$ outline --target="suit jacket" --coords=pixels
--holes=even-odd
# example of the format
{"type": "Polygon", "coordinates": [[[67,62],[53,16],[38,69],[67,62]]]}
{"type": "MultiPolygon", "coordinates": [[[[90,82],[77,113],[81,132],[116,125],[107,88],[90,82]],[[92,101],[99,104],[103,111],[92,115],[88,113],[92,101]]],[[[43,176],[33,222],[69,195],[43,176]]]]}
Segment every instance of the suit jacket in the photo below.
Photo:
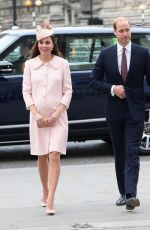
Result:
{"type": "Polygon", "coordinates": [[[129,109],[129,111],[132,116],[134,120],[139,121],[143,120],[145,111],[144,98],[144,76],[145,76],[148,84],[150,87],[150,55],[148,49],[134,44],[132,42],[131,47],[131,56],[129,69],[127,77],[125,83],[121,76],[118,68],[117,51],[117,45],[104,49],[100,53],[92,73],[91,80],[91,87],[99,91],[102,91],[108,94],[107,95],[106,112],[107,120],[114,121],[121,119],[125,101],[126,101],[129,109]],[[126,95],[126,99],[121,99],[116,96],[113,97],[110,92],[112,85],[124,85],[126,95]]]}

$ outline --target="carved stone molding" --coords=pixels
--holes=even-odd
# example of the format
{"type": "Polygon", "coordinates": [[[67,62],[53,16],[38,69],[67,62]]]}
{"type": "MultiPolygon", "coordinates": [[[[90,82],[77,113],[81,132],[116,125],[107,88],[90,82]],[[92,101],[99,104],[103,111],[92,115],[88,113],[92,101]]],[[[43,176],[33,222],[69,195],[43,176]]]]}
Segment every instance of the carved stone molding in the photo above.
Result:
{"type": "MultiPolygon", "coordinates": [[[[39,7],[34,6],[35,15],[35,19],[36,23],[39,23],[45,19],[48,19],[52,22],[54,26],[75,25],[88,25],[89,20],[91,17],[101,19],[103,20],[104,25],[111,26],[113,18],[120,16],[120,15],[128,17],[133,24],[140,24],[142,20],[142,17],[144,17],[144,22],[145,26],[150,26],[150,1],[148,0],[105,0],[106,1],[100,0],[92,0],[92,5],[93,13],[86,13],[81,11],[81,7],[80,0],[43,0],[43,4],[39,7]],[[146,5],[146,8],[143,13],[139,8],[140,4],[146,5]]],[[[33,22],[32,11],[33,11],[32,7],[28,8],[24,6],[25,0],[16,1],[17,10],[16,8],[17,19],[16,21],[18,26],[24,28],[32,28],[32,20],[33,22]]],[[[7,5],[5,0],[0,0],[0,26],[2,26],[2,29],[9,29],[13,24],[13,13],[12,0],[7,0],[7,5]]],[[[87,1],[85,0],[85,4],[87,1]]]]}

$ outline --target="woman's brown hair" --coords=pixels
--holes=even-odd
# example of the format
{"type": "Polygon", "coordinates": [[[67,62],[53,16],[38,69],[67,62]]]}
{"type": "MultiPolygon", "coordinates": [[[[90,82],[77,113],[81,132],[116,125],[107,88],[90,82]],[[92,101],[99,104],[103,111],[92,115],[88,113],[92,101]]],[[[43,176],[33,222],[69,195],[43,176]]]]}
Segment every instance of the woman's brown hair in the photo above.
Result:
{"type": "MultiPolygon", "coordinates": [[[[53,35],[50,36],[54,45],[54,47],[52,51],[52,54],[62,57],[61,51],[60,53],[57,43],[57,40],[55,36],[53,35]]],[[[39,55],[40,55],[39,49],[38,46],[38,42],[36,42],[34,46],[32,48],[30,54],[30,58],[33,58],[39,55]]]]}

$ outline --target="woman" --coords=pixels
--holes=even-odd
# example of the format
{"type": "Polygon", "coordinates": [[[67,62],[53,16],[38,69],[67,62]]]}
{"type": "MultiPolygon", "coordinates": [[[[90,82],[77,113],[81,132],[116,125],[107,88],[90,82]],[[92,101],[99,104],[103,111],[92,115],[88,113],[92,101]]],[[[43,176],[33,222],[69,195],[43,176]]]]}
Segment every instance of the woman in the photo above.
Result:
{"type": "Polygon", "coordinates": [[[41,206],[43,207],[47,206],[46,213],[50,215],[55,215],[54,202],[55,193],[60,173],[60,154],[66,154],[66,150],[68,133],[68,121],[66,109],[68,109],[71,99],[72,93],[72,89],[69,65],[68,61],[62,58],[58,49],[55,38],[53,34],[53,30],[49,25],[48,27],[42,26],[37,26],[37,35],[36,33],[37,42],[31,51],[31,59],[27,60],[25,64],[23,79],[23,96],[27,109],[30,110],[30,133],[31,155],[38,155],[38,167],[43,189],[43,195],[41,201],[41,206]]]}

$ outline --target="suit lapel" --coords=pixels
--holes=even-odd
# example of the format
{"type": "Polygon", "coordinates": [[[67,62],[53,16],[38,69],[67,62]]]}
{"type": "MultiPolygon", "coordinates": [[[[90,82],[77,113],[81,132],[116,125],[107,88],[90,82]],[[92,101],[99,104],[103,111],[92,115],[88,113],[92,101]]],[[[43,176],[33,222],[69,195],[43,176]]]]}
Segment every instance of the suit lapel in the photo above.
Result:
{"type": "Polygon", "coordinates": [[[116,44],[113,48],[113,53],[112,51],[114,61],[114,65],[116,72],[119,72],[117,73],[121,76],[119,71],[118,64],[117,50],[117,46],[116,44]]]}
{"type": "Polygon", "coordinates": [[[117,51],[117,46],[116,44],[113,48],[112,56],[113,54],[112,59],[113,61],[114,59],[114,64],[115,72],[117,73],[116,77],[118,77],[122,80],[123,80],[121,75],[119,71],[118,62],[118,58],[117,54],[118,56],[117,51]]]}
{"type": "Polygon", "coordinates": [[[136,56],[135,52],[136,54],[135,49],[136,49],[134,45],[134,44],[131,43],[131,52],[130,63],[128,72],[126,80],[127,81],[130,76],[130,73],[132,69],[134,66],[134,58],[132,57],[136,57],[136,56]]]}
{"type": "Polygon", "coordinates": [[[135,51],[135,48],[133,44],[131,44],[131,53],[130,62],[128,74],[129,75],[134,62],[134,58],[132,58],[136,56],[134,55],[135,51]]]}

